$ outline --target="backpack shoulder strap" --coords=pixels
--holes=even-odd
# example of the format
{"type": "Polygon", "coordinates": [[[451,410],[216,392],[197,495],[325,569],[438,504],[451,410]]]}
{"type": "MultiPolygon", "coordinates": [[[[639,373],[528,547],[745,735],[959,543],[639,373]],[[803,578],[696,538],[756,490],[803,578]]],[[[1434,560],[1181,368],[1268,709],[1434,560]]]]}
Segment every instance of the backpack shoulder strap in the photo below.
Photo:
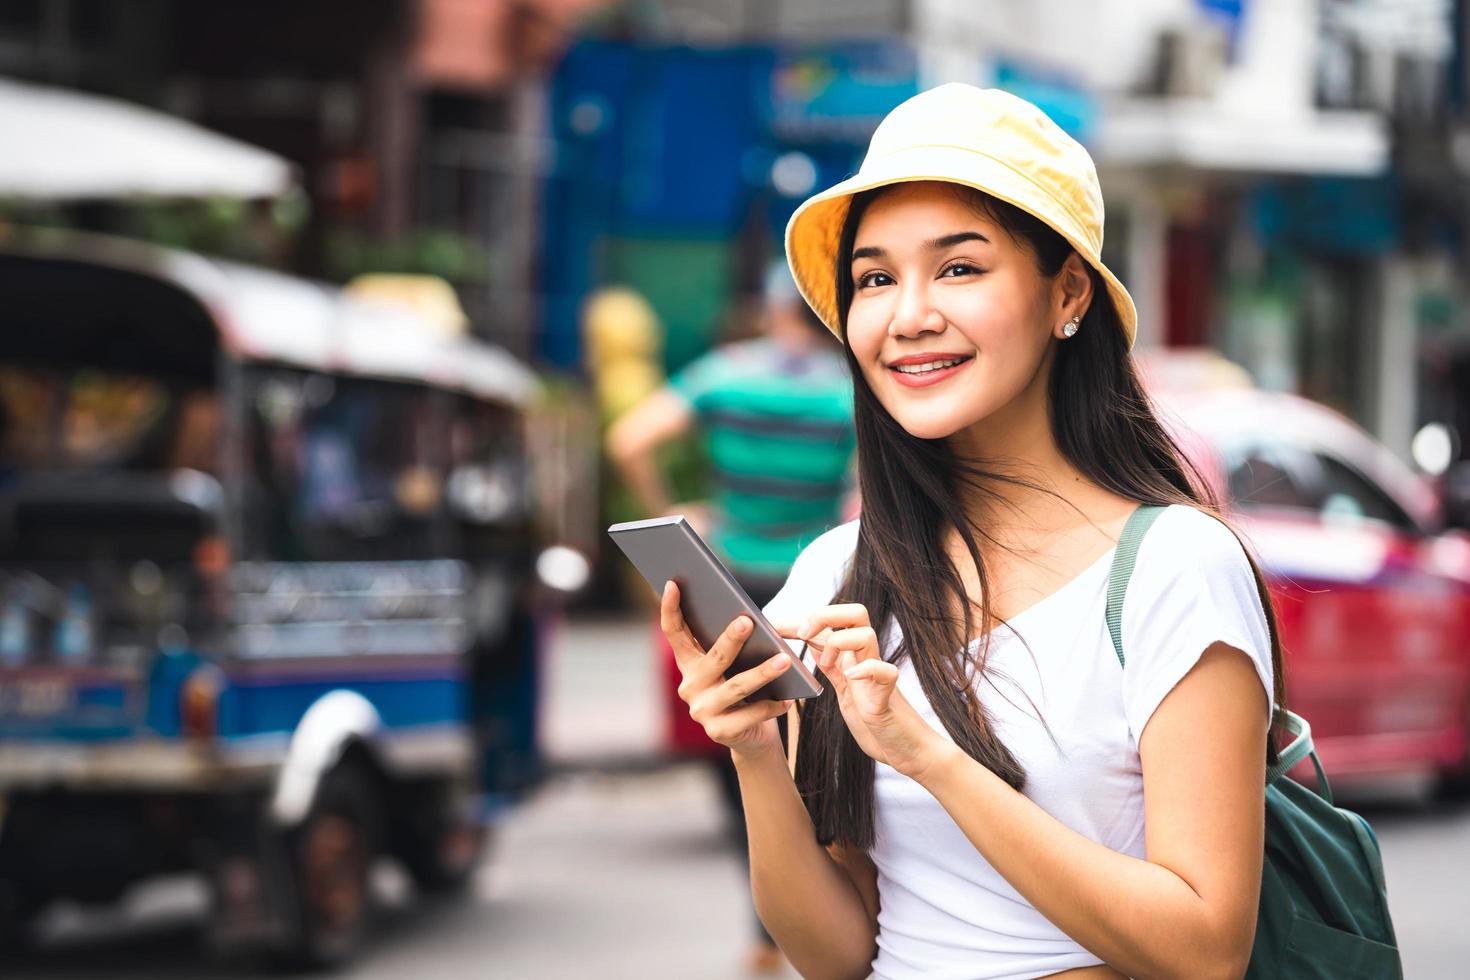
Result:
{"type": "Polygon", "coordinates": [[[1126,665],[1122,642],[1122,608],[1129,580],[1133,572],[1139,547],[1149,527],[1166,508],[1158,505],[1141,505],[1129,516],[1119,540],[1109,575],[1106,612],[1106,619],[1113,645],[1121,667],[1126,665]]]}

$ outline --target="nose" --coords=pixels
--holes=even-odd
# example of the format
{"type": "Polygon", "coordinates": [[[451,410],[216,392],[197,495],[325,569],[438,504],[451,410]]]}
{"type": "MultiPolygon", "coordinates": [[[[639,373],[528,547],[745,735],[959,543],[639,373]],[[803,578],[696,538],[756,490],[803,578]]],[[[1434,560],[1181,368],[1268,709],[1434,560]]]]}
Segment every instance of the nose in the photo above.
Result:
{"type": "Polygon", "coordinates": [[[944,316],[933,306],[924,283],[912,283],[900,285],[888,331],[891,337],[916,337],[927,332],[942,332],[945,327],[944,316]]]}

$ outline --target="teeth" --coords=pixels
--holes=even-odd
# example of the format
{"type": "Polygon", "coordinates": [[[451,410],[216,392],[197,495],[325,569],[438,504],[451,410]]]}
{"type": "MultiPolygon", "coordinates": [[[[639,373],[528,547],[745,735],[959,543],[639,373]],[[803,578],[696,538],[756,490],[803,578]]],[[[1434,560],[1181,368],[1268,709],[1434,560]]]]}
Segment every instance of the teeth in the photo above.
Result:
{"type": "Polygon", "coordinates": [[[928,362],[923,364],[897,365],[895,369],[902,373],[911,374],[923,374],[953,366],[962,362],[965,358],[958,358],[948,360],[928,362]]]}

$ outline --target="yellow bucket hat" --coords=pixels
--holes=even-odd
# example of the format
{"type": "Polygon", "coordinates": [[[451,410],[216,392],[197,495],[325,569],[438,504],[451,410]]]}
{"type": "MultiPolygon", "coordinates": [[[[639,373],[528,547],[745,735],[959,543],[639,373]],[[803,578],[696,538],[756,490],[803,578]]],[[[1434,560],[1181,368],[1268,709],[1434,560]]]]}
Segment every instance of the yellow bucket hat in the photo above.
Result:
{"type": "Polygon", "coordinates": [[[835,289],[836,262],[841,231],[854,194],[902,182],[941,181],[972,187],[1030,213],[1060,234],[1103,276],[1130,349],[1136,333],[1136,308],[1126,288],[1101,261],[1104,207],[1095,167],[1089,153],[1036,106],[1007,92],[951,82],[918,94],[894,108],[875,130],[862,166],[855,175],[804,201],[791,217],[785,233],[786,254],[796,282],[804,298],[833,333],[840,335],[835,289]]]}

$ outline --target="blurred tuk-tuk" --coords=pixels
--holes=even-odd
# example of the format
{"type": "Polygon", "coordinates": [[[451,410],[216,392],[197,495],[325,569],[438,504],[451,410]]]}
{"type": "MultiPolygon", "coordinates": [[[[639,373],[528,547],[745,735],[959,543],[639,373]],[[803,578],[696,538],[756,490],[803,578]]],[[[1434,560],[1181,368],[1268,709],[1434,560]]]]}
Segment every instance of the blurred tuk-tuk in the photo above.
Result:
{"type": "Polygon", "coordinates": [[[144,876],[193,868],[206,874],[213,900],[210,935],[221,944],[264,943],[294,960],[321,965],[347,956],[364,930],[370,862],[380,853],[398,858],[423,890],[460,884],[476,864],[487,803],[510,798],[534,778],[536,679],[541,636],[534,568],[540,553],[527,422],[538,379],[505,351],[433,328],[404,311],[286,276],[133,243],[69,233],[10,233],[0,245],[0,928],[15,934],[54,898],[107,901],[144,876]]]}

